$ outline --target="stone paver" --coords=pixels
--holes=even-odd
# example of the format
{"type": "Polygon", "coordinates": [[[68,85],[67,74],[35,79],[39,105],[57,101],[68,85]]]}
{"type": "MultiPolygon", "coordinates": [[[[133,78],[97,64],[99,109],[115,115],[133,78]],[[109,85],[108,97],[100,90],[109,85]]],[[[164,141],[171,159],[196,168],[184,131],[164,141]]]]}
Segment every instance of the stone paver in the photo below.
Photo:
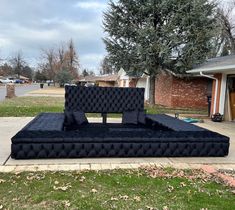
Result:
{"type": "MultiPolygon", "coordinates": [[[[207,157],[199,158],[142,158],[93,158],[71,159],[49,159],[45,160],[41,159],[31,160],[16,160],[9,158],[10,152],[10,147],[11,143],[10,140],[12,136],[29,122],[33,118],[29,117],[1,117],[0,122],[0,171],[13,171],[30,170],[34,171],[41,170],[89,170],[101,170],[119,168],[137,168],[144,165],[149,166],[153,165],[166,167],[167,166],[178,168],[199,168],[205,164],[209,164],[218,169],[231,169],[235,170],[235,123],[214,123],[208,120],[206,123],[198,123],[197,125],[220,133],[230,137],[230,152],[227,157],[215,158],[205,158],[207,157]]],[[[89,121],[97,122],[101,122],[101,118],[89,118],[89,121]]],[[[108,122],[121,122],[121,119],[115,119],[108,119],[108,122]]]]}
{"type": "Polygon", "coordinates": [[[217,177],[221,180],[226,184],[229,185],[229,186],[234,188],[235,186],[235,180],[232,176],[226,175],[217,171],[217,169],[209,165],[205,165],[201,167],[203,171],[209,174],[211,174],[217,177]]]}

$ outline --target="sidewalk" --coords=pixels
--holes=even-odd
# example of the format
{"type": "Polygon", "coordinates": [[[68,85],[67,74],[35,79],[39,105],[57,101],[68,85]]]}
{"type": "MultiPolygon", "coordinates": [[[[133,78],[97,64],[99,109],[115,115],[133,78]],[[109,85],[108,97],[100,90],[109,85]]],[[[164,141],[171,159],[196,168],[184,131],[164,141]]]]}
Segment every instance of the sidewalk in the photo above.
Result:
{"type": "MultiPolygon", "coordinates": [[[[226,169],[235,170],[235,123],[223,122],[225,123],[214,123],[208,120],[204,123],[198,123],[197,125],[220,133],[226,135],[230,137],[230,151],[228,157],[210,158],[203,157],[201,158],[130,158],[93,158],[71,159],[51,159],[15,160],[10,158],[10,147],[11,143],[10,140],[12,136],[29,122],[33,118],[29,117],[2,117],[0,120],[0,171],[16,171],[29,170],[33,171],[38,170],[74,170],[91,169],[98,170],[102,169],[125,168],[137,168],[143,165],[152,165],[154,164],[158,166],[169,166],[177,168],[201,168],[202,164],[208,164],[218,169],[226,169]]],[[[97,121],[101,122],[101,119],[95,118],[90,118],[89,121],[97,121]]],[[[120,119],[109,119],[109,122],[120,122],[120,119]]]]}

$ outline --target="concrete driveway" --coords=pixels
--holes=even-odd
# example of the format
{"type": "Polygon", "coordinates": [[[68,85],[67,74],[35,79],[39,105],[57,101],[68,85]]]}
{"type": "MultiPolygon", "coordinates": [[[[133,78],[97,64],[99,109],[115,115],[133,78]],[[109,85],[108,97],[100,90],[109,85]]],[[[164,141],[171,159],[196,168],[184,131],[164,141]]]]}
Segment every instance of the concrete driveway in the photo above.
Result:
{"type": "MultiPolygon", "coordinates": [[[[41,166],[43,165],[47,167],[51,166],[60,167],[64,165],[70,166],[67,168],[71,168],[75,165],[81,167],[93,168],[95,166],[101,166],[101,165],[105,168],[111,168],[115,165],[118,166],[123,164],[130,168],[134,165],[149,164],[164,165],[175,166],[192,167],[197,165],[206,164],[212,164],[218,168],[225,169],[235,169],[235,123],[230,122],[216,123],[209,121],[209,120],[204,123],[198,123],[197,125],[222,134],[230,137],[230,151],[228,157],[202,158],[94,158],[72,159],[50,159],[44,160],[40,159],[36,160],[15,160],[10,158],[10,147],[11,143],[10,140],[12,136],[29,122],[33,118],[29,117],[2,117],[0,120],[0,165],[11,166],[41,166]]],[[[120,119],[113,119],[108,122],[120,122],[120,119]]],[[[88,119],[96,122],[102,119],[93,119],[88,119]]]]}

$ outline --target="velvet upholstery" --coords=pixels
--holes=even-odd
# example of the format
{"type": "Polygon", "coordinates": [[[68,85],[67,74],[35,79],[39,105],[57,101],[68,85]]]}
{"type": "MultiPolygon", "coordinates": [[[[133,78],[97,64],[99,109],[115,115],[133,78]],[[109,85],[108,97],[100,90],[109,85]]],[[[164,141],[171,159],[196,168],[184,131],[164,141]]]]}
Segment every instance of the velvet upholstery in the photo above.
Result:
{"type": "Polygon", "coordinates": [[[128,125],[115,123],[111,124],[91,123],[80,126],[79,130],[71,131],[57,130],[63,123],[63,113],[43,113],[36,118],[27,126],[20,131],[12,138],[11,157],[17,159],[42,158],[55,158],[102,157],[191,157],[214,157],[227,156],[229,148],[229,138],[214,132],[199,128],[176,119],[172,118],[173,121],[179,125],[174,131],[174,126],[168,127],[166,123],[171,117],[164,115],[154,115],[155,119],[159,118],[162,119],[161,124],[148,117],[154,117],[147,114],[146,125],[128,125]],[[48,125],[47,130],[42,130],[41,126],[46,120],[48,125]],[[164,122],[164,116],[166,119],[164,122]],[[58,119],[57,121],[52,119],[58,119]],[[38,125],[38,130],[36,129],[38,125]]]}
{"type": "Polygon", "coordinates": [[[68,158],[103,157],[220,157],[228,155],[229,147],[229,138],[220,134],[213,132],[171,117],[166,115],[138,115],[144,111],[144,89],[140,88],[115,88],[93,87],[89,88],[85,87],[65,86],[65,113],[43,113],[39,115],[30,122],[11,139],[12,143],[11,148],[11,157],[17,159],[44,158],[68,158]],[[121,113],[132,110],[138,113],[137,120],[139,124],[106,123],[90,123],[77,125],[75,121],[73,113],[77,111],[88,112],[113,113],[121,113]]]}
{"type": "Polygon", "coordinates": [[[143,111],[144,107],[144,88],[127,88],[105,87],[94,87],[72,86],[65,86],[65,110],[70,111],[82,111],[86,113],[122,113],[123,111],[127,111],[134,110],[143,111]]]}
{"type": "Polygon", "coordinates": [[[73,116],[77,125],[87,124],[88,122],[88,121],[84,112],[80,111],[75,111],[77,112],[73,112],[73,116]]]}
{"type": "Polygon", "coordinates": [[[122,123],[125,124],[138,124],[138,111],[124,111],[122,115],[122,123]]]}

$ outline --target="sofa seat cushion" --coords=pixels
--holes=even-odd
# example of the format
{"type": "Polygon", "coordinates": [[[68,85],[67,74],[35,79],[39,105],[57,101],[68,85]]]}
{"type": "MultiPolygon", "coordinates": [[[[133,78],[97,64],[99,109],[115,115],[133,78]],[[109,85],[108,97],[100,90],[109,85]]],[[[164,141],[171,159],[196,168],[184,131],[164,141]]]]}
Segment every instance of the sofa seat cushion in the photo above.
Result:
{"type": "Polygon", "coordinates": [[[145,127],[129,126],[125,126],[122,124],[111,124],[89,123],[89,124],[81,126],[79,130],[73,131],[44,131],[40,130],[36,131],[28,130],[22,130],[15,135],[12,139],[12,143],[33,142],[33,143],[66,142],[204,142],[208,141],[213,142],[229,142],[229,138],[221,135],[214,132],[206,131],[180,131],[182,132],[168,131],[154,130],[150,128],[145,127]]]}

